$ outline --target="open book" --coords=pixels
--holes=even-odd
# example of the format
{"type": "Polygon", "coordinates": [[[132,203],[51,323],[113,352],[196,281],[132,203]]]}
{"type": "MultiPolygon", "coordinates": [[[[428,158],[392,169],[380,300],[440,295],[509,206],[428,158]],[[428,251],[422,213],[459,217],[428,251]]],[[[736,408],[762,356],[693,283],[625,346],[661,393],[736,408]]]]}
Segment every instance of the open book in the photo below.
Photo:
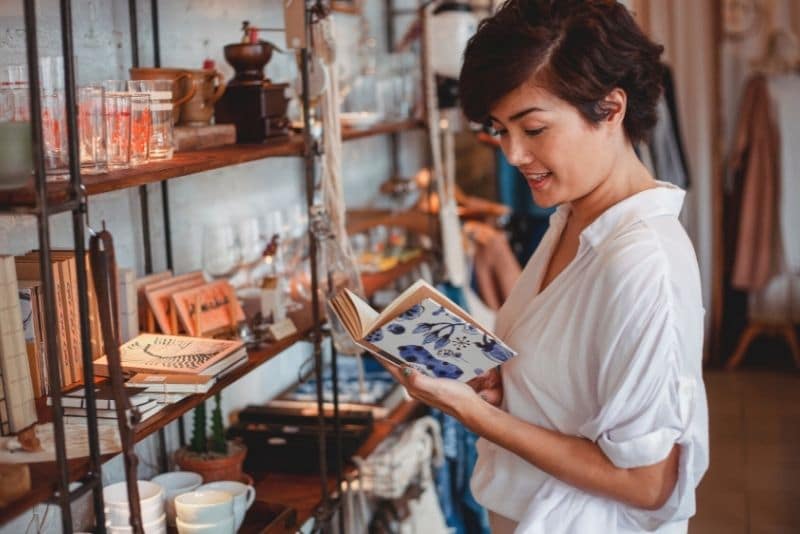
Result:
{"type": "Polygon", "coordinates": [[[330,301],[331,306],[345,328],[357,344],[382,359],[399,366],[409,365],[430,376],[456,379],[465,382],[502,363],[513,357],[516,353],[472,318],[465,311],[423,280],[419,280],[398,296],[383,312],[379,313],[372,308],[362,299],[347,289],[343,290],[330,301]]]}

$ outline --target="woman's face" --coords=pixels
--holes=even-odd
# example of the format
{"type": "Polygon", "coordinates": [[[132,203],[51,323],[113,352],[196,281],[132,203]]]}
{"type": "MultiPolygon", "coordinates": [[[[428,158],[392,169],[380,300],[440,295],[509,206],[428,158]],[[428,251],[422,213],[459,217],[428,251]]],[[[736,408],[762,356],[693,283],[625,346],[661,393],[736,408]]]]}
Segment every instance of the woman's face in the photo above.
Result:
{"type": "Polygon", "coordinates": [[[519,169],[529,184],[536,204],[543,207],[549,207],[583,198],[600,185],[609,176],[616,154],[611,139],[613,132],[612,124],[601,121],[598,125],[589,123],[575,107],[540,86],[529,83],[525,83],[501,99],[491,111],[491,121],[504,153],[509,162],[519,169]]]}

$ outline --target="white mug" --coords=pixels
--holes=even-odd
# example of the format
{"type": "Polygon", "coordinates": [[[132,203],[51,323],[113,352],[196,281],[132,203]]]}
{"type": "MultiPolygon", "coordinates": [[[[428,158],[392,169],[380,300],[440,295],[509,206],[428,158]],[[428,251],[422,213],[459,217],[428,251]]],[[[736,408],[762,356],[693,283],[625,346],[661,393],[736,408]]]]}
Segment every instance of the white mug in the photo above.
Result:
{"type": "MultiPolygon", "coordinates": [[[[105,504],[105,514],[110,525],[123,527],[129,525],[129,508],[126,482],[112,484],[103,488],[103,497],[105,504]]],[[[137,481],[139,495],[142,524],[156,522],[164,513],[164,491],[160,485],[147,481],[137,481]]]]}
{"type": "Polygon", "coordinates": [[[176,523],[179,534],[235,534],[234,523],[234,518],[232,515],[214,523],[209,523],[205,524],[199,523],[188,523],[183,521],[179,518],[176,519],[176,523]]]}
{"type": "Polygon", "coordinates": [[[252,486],[236,481],[217,481],[203,485],[198,489],[205,490],[214,490],[226,492],[233,496],[234,508],[234,513],[236,524],[236,531],[240,528],[247,510],[251,507],[255,499],[255,490],[252,486]]]}
{"type": "MultiPolygon", "coordinates": [[[[143,531],[147,534],[167,534],[166,516],[164,514],[156,521],[149,523],[143,523],[142,526],[143,531]]],[[[122,526],[112,525],[107,522],[106,525],[107,532],[110,534],[132,534],[133,530],[131,526],[122,526]]]]}
{"type": "Polygon", "coordinates": [[[234,515],[233,508],[233,497],[228,493],[212,490],[196,490],[192,492],[182,494],[175,497],[176,521],[179,520],[184,523],[209,524],[214,524],[234,515]]]}
{"type": "Polygon", "coordinates": [[[178,495],[193,491],[201,485],[203,481],[201,474],[188,471],[175,471],[161,474],[154,477],[150,481],[160,485],[164,489],[165,495],[165,503],[167,522],[170,526],[175,526],[175,509],[174,498],[178,495]]]}

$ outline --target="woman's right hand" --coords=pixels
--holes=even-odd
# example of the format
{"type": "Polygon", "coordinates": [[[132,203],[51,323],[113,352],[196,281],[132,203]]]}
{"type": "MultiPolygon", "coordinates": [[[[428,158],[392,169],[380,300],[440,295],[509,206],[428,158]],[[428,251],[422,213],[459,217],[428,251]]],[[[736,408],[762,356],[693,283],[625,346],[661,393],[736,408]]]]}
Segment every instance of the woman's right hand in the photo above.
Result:
{"type": "Polygon", "coordinates": [[[498,366],[468,381],[467,384],[471,386],[485,401],[495,406],[500,406],[503,399],[503,391],[500,366],[498,366]]]}

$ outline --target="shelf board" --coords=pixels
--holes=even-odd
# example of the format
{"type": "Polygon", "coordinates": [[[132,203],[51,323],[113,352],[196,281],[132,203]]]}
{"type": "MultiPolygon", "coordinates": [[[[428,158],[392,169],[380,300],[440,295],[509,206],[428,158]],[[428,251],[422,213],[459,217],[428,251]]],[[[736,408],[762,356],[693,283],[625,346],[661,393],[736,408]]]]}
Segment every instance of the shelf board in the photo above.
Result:
{"type": "MultiPolygon", "coordinates": [[[[132,168],[96,175],[81,176],[87,192],[90,196],[157,182],[247,162],[276,157],[297,157],[303,155],[304,146],[302,136],[298,134],[293,134],[286,139],[257,144],[228,145],[223,147],[183,152],[176,152],[172,159],[164,161],[155,161],[132,168]]],[[[416,120],[380,123],[366,129],[342,129],[342,136],[345,141],[403,131],[421,127],[422,123],[416,120]]],[[[18,190],[7,192],[0,192],[0,206],[32,206],[35,202],[35,192],[32,184],[18,190]]],[[[48,183],[48,198],[50,204],[59,204],[69,200],[71,191],[67,181],[48,183]]]]}
{"type": "Polygon", "coordinates": [[[411,272],[421,264],[429,259],[429,255],[423,252],[420,255],[401,263],[389,270],[382,272],[362,274],[362,281],[364,288],[365,295],[368,299],[377,291],[385,288],[399,278],[411,272]]]}
{"type": "MultiPolygon", "coordinates": [[[[297,523],[296,528],[298,528],[314,515],[314,511],[320,506],[322,499],[319,474],[290,474],[269,472],[252,474],[254,478],[257,498],[266,502],[279,503],[295,510],[297,515],[297,523]]],[[[373,432],[357,452],[356,455],[365,458],[399,425],[424,412],[424,405],[414,400],[403,402],[387,419],[375,420],[373,432]]],[[[336,487],[335,474],[330,473],[328,479],[328,487],[331,494],[336,487]]]]}

